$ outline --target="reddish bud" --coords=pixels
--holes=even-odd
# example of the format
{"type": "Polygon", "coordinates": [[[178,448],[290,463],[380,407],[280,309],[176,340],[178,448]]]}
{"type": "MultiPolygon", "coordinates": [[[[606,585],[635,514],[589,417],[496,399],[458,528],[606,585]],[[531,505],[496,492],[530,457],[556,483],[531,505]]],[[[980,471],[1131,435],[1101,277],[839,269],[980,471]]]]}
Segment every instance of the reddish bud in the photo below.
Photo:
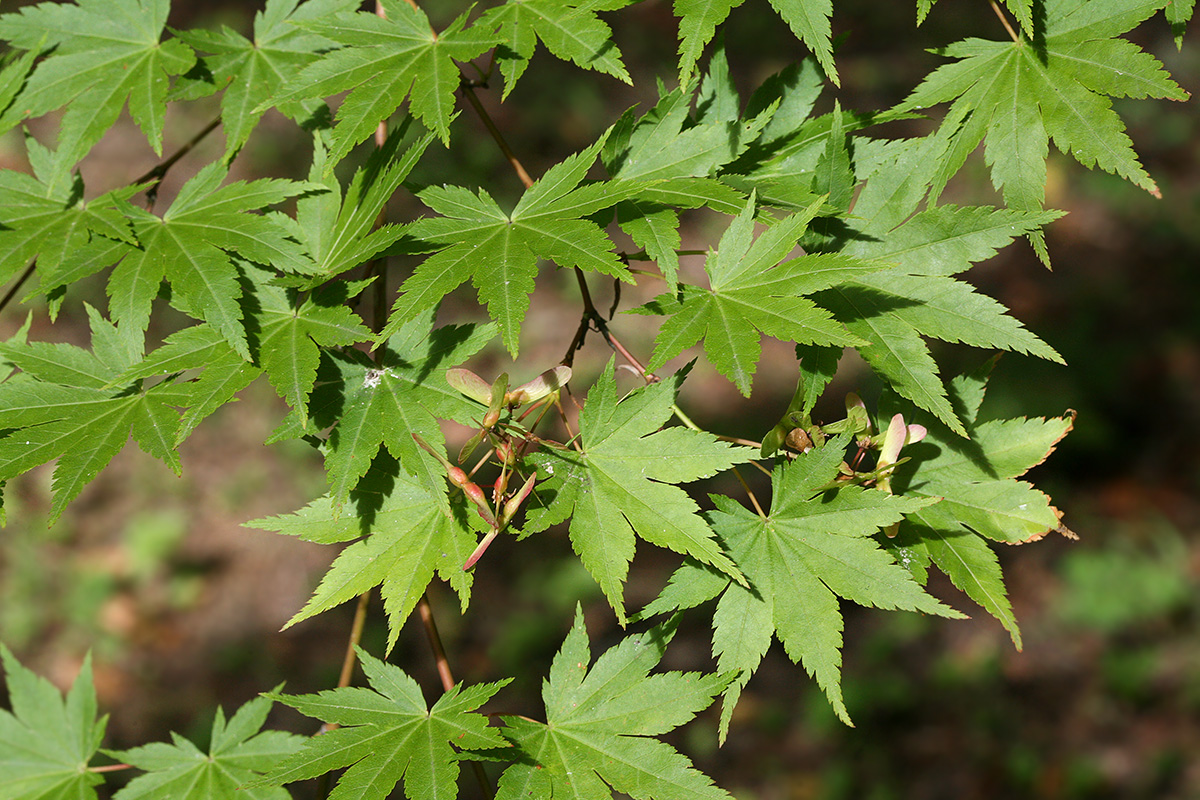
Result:
{"type": "Polygon", "coordinates": [[[447,472],[450,482],[457,486],[464,487],[470,485],[470,480],[464,470],[456,466],[452,466],[448,468],[447,472]]]}

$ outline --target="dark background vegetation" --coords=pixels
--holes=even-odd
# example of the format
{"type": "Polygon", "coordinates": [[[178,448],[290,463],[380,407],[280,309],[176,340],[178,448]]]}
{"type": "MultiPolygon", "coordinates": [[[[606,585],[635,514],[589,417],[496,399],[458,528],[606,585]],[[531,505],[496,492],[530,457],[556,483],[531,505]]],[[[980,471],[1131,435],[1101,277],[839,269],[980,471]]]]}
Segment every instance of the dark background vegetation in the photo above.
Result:
{"type": "MultiPolygon", "coordinates": [[[[931,588],[976,618],[959,622],[847,607],[844,691],[857,728],[842,727],[804,671],[773,649],[743,695],[727,745],[718,749],[712,713],[682,731],[676,742],[721,784],[743,798],[1187,798],[1200,796],[1200,538],[1200,280],[1200,137],[1194,105],[1116,101],[1144,163],[1163,189],[1160,201],[1107,174],[1090,173],[1053,151],[1049,166],[1048,203],[1071,212],[1049,229],[1052,273],[1020,242],[969,275],[1068,359],[1068,368],[1007,354],[995,372],[985,411],[997,416],[1079,413],[1075,430],[1032,478],[1055,499],[1080,542],[1056,538],[1000,552],[1026,643],[1017,653],[1001,627],[942,582],[931,588]]],[[[5,490],[8,525],[0,534],[0,637],[29,665],[65,686],[90,648],[102,707],[111,714],[107,747],[131,747],[175,730],[202,741],[216,703],[230,709],[284,679],[292,693],[334,686],[352,611],[348,606],[276,634],[307,597],[332,555],[324,549],[239,526],[250,518],[290,511],[324,491],[319,458],[300,443],[260,446],[285,409],[263,380],[203,425],[184,447],[182,479],[131,446],[85,491],[55,528],[45,529],[51,470],[43,467],[5,490]]],[[[430,591],[457,676],[467,682],[516,676],[493,709],[540,715],[539,682],[579,600],[584,602],[597,651],[622,633],[561,534],[526,541],[499,540],[477,570],[475,601],[465,619],[443,586],[430,591]]],[[[590,142],[628,105],[652,103],[653,77],[672,82],[675,28],[668,2],[653,0],[609,17],[638,89],[556,62],[542,51],[503,107],[496,88],[484,99],[533,175],[590,142]]],[[[943,2],[917,30],[911,3],[837,2],[842,90],[827,92],[820,107],[884,108],[897,102],[940,60],[921,50],[971,35],[1005,36],[986,2],[943,2]]],[[[788,401],[795,369],[787,348],[766,349],[752,408],[722,378],[701,370],[687,382],[683,403],[714,431],[758,437],[788,401]]],[[[743,95],[804,52],[762,0],[751,0],[731,15],[726,44],[743,95]]],[[[578,298],[571,282],[545,269],[513,372],[520,380],[558,362],[578,319],[578,298]]],[[[518,196],[519,185],[474,117],[465,110],[449,152],[426,161],[412,179],[485,186],[499,198],[518,196]]],[[[304,176],[308,143],[290,122],[269,115],[234,164],[237,176],[304,176]]],[[[155,163],[142,137],[126,118],[82,167],[91,193],[124,183],[155,163]]],[[[1132,34],[1193,94],[1200,86],[1200,51],[1193,36],[1178,53],[1160,16],[1132,34]]],[[[255,3],[175,3],[174,27],[228,24],[246,33],[255,3]]],[[[35,337],[86,344],[82,314],[50,328],[37,298],[0,316],[0,335],[7,336],[33,311],[35,337]]],[[[708,668],[708,629],[703,615],[686,621],[665,662],[669,668],[708,668]]],[[[422,680],[432,698],[437,684],[423,632],[411,622],[391,659],[422,680]]],[[[675,561],[644,548],[627,588],[631,608],[655,595],[675,561]]],[[[168,151],[187,139],[217,113],[212,100],[176,106],[168,116],[168,151]]],[[[978,153],[950,192],[959,202],[991,202],[995,197],[978,153]]],[[[222,147],[218,134],[173,170],[160,203],[222,147]]],[[[937,353],[948,374],[978,365],[988,354],[948,345],[937,353]]],[[[687,245],[709,247],[722,221],[700,214],[688,217],[687,245]]],[[[615,324],[637,353],[649,354],[654,330],[627,316],[615,324]]],[[[827,405],[832,420],[844,393],[872,378],[846,362],[827,405]]],[[[101,282],[76,285],[64,309],[104,303],[101,282]]],[[[583,387],[610,354],[594,339],[579,360],[583,387]]],[[[0,167],[25,169],[19,134],[0,138],[0,167]]],[[[386,634],[375,606],[365,641],[378,654],[386,634]]],[[[313,724],[280,709],[276,723],[309,733],[313,724]]],[[[393,211],[401,220],[420,212],[412,199],[397,198],[393,211]]],[[[478,371],[510,369],[503,353],[493,352],[478,371]]],[[[478,317],[468,293],[452,316],[478,317]]],[[[53,135],[53,120],[33,130],[45,142],[53,135]]]]}

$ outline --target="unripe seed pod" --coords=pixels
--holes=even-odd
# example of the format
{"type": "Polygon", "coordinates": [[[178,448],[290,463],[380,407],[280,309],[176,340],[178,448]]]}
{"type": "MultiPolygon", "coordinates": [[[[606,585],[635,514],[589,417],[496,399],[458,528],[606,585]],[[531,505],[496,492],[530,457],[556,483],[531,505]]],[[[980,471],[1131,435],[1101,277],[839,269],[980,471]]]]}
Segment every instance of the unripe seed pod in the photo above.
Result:
{"type": "Polygon", "coordinates": [[[457,486],[464,487],[470,484],[470,480],[464,470],[455,466],[451,466],[447,471],[450,482],[457,486]]]}

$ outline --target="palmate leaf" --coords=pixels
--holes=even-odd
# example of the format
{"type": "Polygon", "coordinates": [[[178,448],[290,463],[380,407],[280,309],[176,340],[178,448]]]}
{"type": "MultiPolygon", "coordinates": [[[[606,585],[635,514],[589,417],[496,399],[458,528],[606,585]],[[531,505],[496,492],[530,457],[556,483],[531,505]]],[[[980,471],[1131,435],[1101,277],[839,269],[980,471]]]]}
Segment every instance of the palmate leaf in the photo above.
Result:
{"type": "Polygon", "coordinates": [[[448,144],[455,91],[462,80],[456,62],[469,61],[500,42],[492,33],[477,25],[465,28],[466,14],[459,17],[443,31],[435,32],[423,10],[402,0],[383,0],[384,17],[364,12],[326,16],[301,23],[303,27],[342,45],[303,70],[294,83],[271,101],[271,105],[312,97],[327,97],[349,90],[349,94],[339,108],[331,146],[331,164],[340,161],[353,147],[367,138],[408,98],[410,113],[448,144]]]}
{"type": "Polygon", "coordinates": [[[135,189],[128,187],[85,201],[83,180],[79,174],[68,175],[65,166],[55,163],[54,154],[28,135],[25,139],[27,152],[34,172],[33,176],[10,170],[0,170],[0,283],[6,282],[14,275],[25,268],[35,256],[38,260],[38,273],[44,287],[53,287],[79,258],[79,254],[97,237],[107,242],[136,243],[129,222],[121,213],[121,202],[134,193],[135,189]]]}
{"type": "Polygon", "coordinates": [[[372,688],[348,687],[306,695],[267,695],[311,717],[342,726],[309,740],[304,748],[277,766],[261,783],[284,784],[317,776],[346,766],[328,800],[384,800],[397,784],[403,780],[404,796],[410,800],[431,800],[456,797],[460,762],[469,756],[458,749],[484,749],[505,744],[497,731],[488,727],[488,716],[473,712],[509,681],[449,689],[430,709],[417,683],[399,668],[376,659],[359,649],[359,659],[372,688]]]}
{"type": "Polygon", "coordinates": [[[250,355],[239,302],[239,271],[229,253],[235,253],[256,263],[294,272],[310,272],[314,267],[297,243],[288,238],[288,231],[267,217],[247,213],[315,188],[303,182],[268,179],[220,185],[228,171],[222,164],[213,162],[187,182],[162,218],[126,204],[141,248],[129,253],[111,273],[108,285],[111,314],[122,323],[145,331],[149,320],[151,303],[165,278],[172,286],[172,304],[191,316],[206,321],[221,333],[241,356],[249,361],[250,355]]]}
{"type": "Polygon", "coordinates": [[[843,622],[838,606],[839,597],[867,606],[921,611],[948,617],[963,616],[927,594],[871,537],[877,531],[937,502],[931,497],[902,498],[853,486],[827,489],[838,474],[849,437],[841,436],[774,469],[771,511],[763,518],[727,498],[713,497],[719,509],[708,514],[714,528],[747,578],[749,587],[716,577],[695,562],[684,563],[664,592],[642,614],[650,614],[691,607],[720,595],[714,618],[713,648],[720,670],[741,670],[741,674],[726,691],[721,720],[721,737],[726,736],[733,706],[775,636],[793,661],[801,662],[825,692],[838,717],[850,724],[839,684],[843,622]]]}
{"type": "Polygon", "coordinates": [[[289,281],[289,285],[311,288],[370,260],[397,241],[405,232],[405,226],[389,224],[376,227],[381,212],[419,160],[432,140],[432,133],[421,136],[399,155],[400,146],[409,127],[406,123],[391,133],[383,146],[373,150],[365,165],[356,171],[344,193],[338,180],[330,170],[326,149],[319,136],[314,136],[314,156],[309,175],[309,181],[327,191],[312,193],[298,199],[295,220],[280,214],[275,219],[290,229],[293,237],[302,244],[315,266],[310,276],[289,281]]]}
{"type": "MultiPolygon", "coordinates": [[[[997,560],[984,539],[1011,544],[1035,540],[1056,529],[1069,534],[1061,524],[1061,513],[1051,505],[1048,497],[1026,482],[1015,480],[1050,455],[1059,440],[1071,430],[1073,417],[975,421],[987,379],[986,370],[954,379],[950,386],[951,398],[967,426],[969,441],[954,436],[934,420],[915,417],[930,430],[927,439],[904,448],[908,461],[898,466],[892,481],[893,490],[908,497],[941,498],[941,503],[914,512],[901,524],[898,537],[885,543],[919,576],[930,560],[950,577],[952,582],[1002,623],[1019,649],[1022,640],[1008,601],[997,560]]],[[[886,419],[899,408],[894,397],[881,401],[881,416],[886,419]]]]}
{"type": "Polygon", "coordinates": [[[90,656],[86,658],[71,688],[64,698],[54,686],[21,665],[7,647],[0,643],[0,658],[3,662],[11,712],[0,708],[0,795],[7,800],[94,800],[97,796],[94,786],[103,782],[103,777],[86,769],[104,737],[107,717],[97,718],[97,700],[93,683],[90,656]]]}
{"type": "Polygon", "coordinates": [[[549,498],[545,507],[530,509],[524,531],[538,531],[570,517],[571,544],[604,592],[620,621],[624,622],[623,586],[638,538],[693,557],[740,581],[741,574],[721,549],[693,500],[675,484],[708,477],[753,457],[753,450],[724,444],[709,434],[682,428],[658,429],[670,418],[680,376],[638,390],[618,401],[612,360],[605,373],[592,388],[579,421],[581,450],[552,449],[535,456],[540,471],[550,476],[538,486],[538,497],[549,498]]]}
{"type": "Polygon", "coordinates": [[[807,255],[785,261],[824,200],[818,200],[804,213],[793,214],[752,240],[755,202],[753,196],[720,239],[717,252],[709,257],[705,265],[711,288],[685,287],[682,303],[672,303],[670,298],[660,298],[654,305],[672,316],[661,327],[648,369],[655,370],[701,339],[712,364],[748,397],[760,354],[760,333],[795,343],[844,346],[864,344],[866,340],[851,334],[825,310],[803,296],[887,267],[885,263],[873,263],[837,254],[807,255]]]}
{"type": "MultiPolygon", "coordinates": [[[[1049,141],[1087,167],[1096,167],[1121,176],[1157,196],[1157,186],[1140,164],[1118,115],[1111,108],[1110,97],[1187,99],[1188,94],[1169,78],[1158,61],[1130,42],[1117,38],[1167,4],[1167,0],[1108,1],[1047,0],[1043,10],[1045,27],[1033,41],[1003,42],[969,39],[942,49],[940,54],[959,60],[930,74],[901,105],[899,110],[918,110],[946,102],[952,102],[943,124],[951,134],[946,173],[952,174],[986,137],[985,155],[995,186],[1002,191],[1008,207],[1023,211],[1039,211],[1044,203],[1046,174],[1045,159],[1049,141]]],[[[1031,238],[1043,261],[1048,261],[1043,237],[1035,232],[1031,238]]]]}
{"type": "Polygon", "coordinates": [[[169,10],[169,0],[77,0],[76,4],[48,2],[0,16],[0,37],[23,49],[54,48],[38,66],[16,102],[19,109],[28,117],[36,117],[63,106],[68,107],[61,124],[57,159],[65,171],[80,160],[114,122],[128,100],[129,113],[160,156],[169,76],[185,72],[195,61],[194,53],[179,40],[160,41],[169,10]]]}
{"type": "MultiPolygon", "coordinates": [[[[203,76],[194,82],[178,81],[172,96],[190,99],[224,89],[221,101],[223,127],[226,139],[225,158],[229,158],[241,148],[265,111],[263,105],[288,84],[295,82],[300,71],[318,58],[318,52],[334,47],[331,40],[298,26],[337,13],[354,11],[362,5],[356,0],[308,0],[298,6],[299,0],[267,0],[265,8],[256,12],[252,40],[225,26],[218,30],[196,29],[176,32],[180,39],[196,50],[209,54],[201,57],[203,76]]],[[[280,104],[280,110],[298,120],[310,116],[300,101],[280,104]]]]}
{"type": "Polygon", "coordinates": [[[134,800],[169,797],[175,800],[286,800],[292,796],[280,787],[244,787],[248,783],[298,751],[307,739],[281,731],[260,731],[273,704],[267,697],[258,697],[244,704],[227,722],[222,709],[218,707],[213,723],[207,753],[179,734],[172,733],[172,743],[155,743],[122,751],[105,752],[113,757],[148,773],[135,778],[115,795],[114,800],[134,800]]]}
{"type": "MultiPolygon", "coordinates": [[[[745,0],[674,0],[674,12],[680,19],[679,31],[680,83],[686,84],[705,46],[713,37],[717,27],[723,23],[731,11],[741,5],[745,0]]],[[[770,0],[771,5],[814,55],[834,85],[841,85],[833,62],[830,19],[832,9],[832,0],[770,0]]]]}
{"type": "Polygon", "coordinates": [[[600,155],[611,175],[617,179],[655,181],[635,196],[616,205],[619,226],[657,263],[672,292],[677,289],[680,237],[678,208],[710,207],[725,213],[738,213],[745,201],[740,192],[716,180],[717,171],[740,156],[770,121],[776,106],[772,105],[745,119],[738,119],[739,98],[730,78],[723,47],[718,47],[710,58],[709,71],[695,98],[697,120],[688,117],[694,93],[682,87],[664,95],[650,110],[636,120],[632,108],[619,118],[600,155]]]}
{"type": "Polygon", "coordinates": [[[444,498],[405,473],[386,452],[377,457],[373,467],[350,494],[349,509],[339,509],[329,495],[319,499],[294,514],[251,521],[248,526],[299,537],[304,540],[324,544],[354,541],[334,561],[311,599],[284,627],[293,625],[380,586],[389,622],[389,650],[394,644],[402,626],[436,572],[456,590],[464,612],[469,602],[472,574],[461,567],[477,544],[477,529],[481,527],[474,515],[468,515],[459,494],[448,509],[444,498]]]}
{"type": "Polygon", "coordinates": [[[445,216],[418,220],[409,229],[410,234],[443,249],[426,259],[405,282],[381,337],[389,336],[401,325],[435,307],[445,295],[469,279],[499,327],[505,345],[514,356],[518,353],[520,326],[529,305],[539,258],[551,260],[560,266],[591,270],[632,282],[628,269],[613,252],[613,244],[598,224],[582,218],[612,206],[641,189],[637,182],[605,182],[579,185],[606,140],[602,137],[596,144],[553,167],[525,193],[511,213],[507,215],[483,188],[477,194],[458,186],[429,187],[418,195],[426,204],[445,216]]]}
{"type": "MultiPolygon", "coordinates": [[[[602,800],[616,791],[639,800],[683,800],[730,797],[672,747],[653,738],[683,725],[708,706],[729,681],[730,676],[675,672],[648,674],[661,659],[674,631],[672,626],[661,626],[644,634],[629,636],[602,654],[593,665],[582,611],[577,608],[573,626],[552,664],[549,677],[542,686],[547,720],[544,725],[524,717],[506,716],[503,734],[519,749],[523,758],[506,769],[500,780],[497,800],[573,797],[602,800]]],[[[512,759],[511,750],[496,755],[512,759]]]]}
{"type": "Polygon", "coordinates": [[[437,419],[456,419],[468,424],[479,408],[446,382],[445,371],[464,362],[495,337],[494,325],[432,327],[432,312],[397,329],[386,342],[386,350],[377,362],[357,350],[326,354],[310,404],[311,419],[317,430],[333,426],[327,443],[326,468],[334,504],[340,505],[367,470],[382,446],[428,489],[434,490],[444,506],[445,472],[440,463],[416,444],[414,433],[439,450],[444,449],[444,438],[437,419]]]}
{"type": "Polygon", "coordinates": [[[580,67],[606,73],[628,84],[632,81],[612,40],[610,27],[596,15],[596,10],[613,10],[629,4],[635,0],[611,0],[601,3],[589,0],[524,0],[519,2],[503,4],[487,10],[474,25],[482,29],[496,28],[498,37],[496,60],[505,83],[502,99],[507,97],[527,67],[539,40],[557,58],[571,61],[580,67]]]}
{"type": "MultiPolygon", "coordinates": [[[[899,264],[895,268],[856,278],[817,296],[852,333],[870,343],[858,348],[864,359],[900,394],[933,414],[957,434],[967,435],[951,406],[935,364],[922,337],[929,337],[981,347],[1016,350],[1063,364],[1061,356],[1006,313],[1004,306],[976,292],[969,284],[949,277],[970,268],[972,262],[985,260],[1017,236],[1034,231],[1060,215],[1056,212],[1033,212],[947,205],[924,210],[890,231],[875,216],[840,252],[899,264]]],[[[860,197],[871,197],[871,180],[889,181],[894,171],[903,170],[908,162],[903,159],[869,180],[860,197]]]]}
{"type": "Polygon", "coordinates": [[[141,356],[140,331],[135,341],[126,326],[119,330],[89,306],[93,351],[70,345],[25,341],[24,332],[0,345],[0,354],[23,371],[0,384],[0,430],[6,431],[0,442],[0,480],[11,478],[57,457],[52,484],[54,495],[49,522],[58,519],[65,507],[126,444],[131,434],[144,451],[158,458],[180,474],[179,456],[174,449],[179,418],[162,384],[144,391],[138,384],[116,386],[123,371],[135,363],[141,356]]]}

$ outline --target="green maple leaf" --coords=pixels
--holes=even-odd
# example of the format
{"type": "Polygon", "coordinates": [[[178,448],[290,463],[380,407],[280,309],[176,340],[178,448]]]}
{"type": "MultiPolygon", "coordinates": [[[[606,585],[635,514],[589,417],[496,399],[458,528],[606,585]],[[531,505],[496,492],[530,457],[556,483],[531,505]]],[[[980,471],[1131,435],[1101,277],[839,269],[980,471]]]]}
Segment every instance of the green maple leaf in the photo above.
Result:
{"type": "Polygon", "coordinates": [[[169,10],[169,0],[78,0],[77,4],[44,3],[0,16],[0,37],[23,49],[52,48],[15,102],[26,117],[36,117],[67,105],[60,129],[57,157],[65,169],[78,162],[113,124],[128,100],[129,113],[160,156],[169,76],[184,72],[194,63],[194,53],[179,40],[160,41],[169,10]]]}
{"type": "Polygon", "coordinates": [[[294,536],[322,544],[353,542],[338,555],[308,603],[284,627],[293,625],[380,586],[389,622],[389,650],[394,644],[402,626],[436,572],[457,591],[464,612],[469,602],[472,574],[461,567],[478,542],[475,515],[468,515],[459,494],[447,510],[445,499],[402,471],[388,454],[380,454],[373,467],[350,494],[350,513],[336,507],[331,496],[322,497],[294,514],[252,521],[248,526],[294,536]]]}
{"type": "Polygon", "coordinates": [[[338,123],[333,132],[331,163],[339,162],[353,146],[373,135],[379,122],[388,119],[407,97],[411,113],[448,144],[455,91],[462,80],[456,62],[470,61],[498,43],[493,35],[476,25],[465,29],[466,15],[462,15],[443,31],[434,32],[424,11],[401,0],[382,0],[386,18],[363,12],[328,16],[303,23],[303,27],[344,46],[327,53],[300,73],[293,85],[270,101],[275,104],[311,97],[325,97],[350,91],[337,113],[338,123]]]}
{"type": "MultiPolygon", "coordinates": [[[[704,48],[733,9],[743,4],[744,0],[674,0],[674,12],[680,19],[679,32],[680,84],[687,82],[704,48]]],[[[833,62],[830,19],[832,9],[832,0],[770,0],[771,5],[814,55],[834,85],[841,85],[833,62]]]]}
{"type": "Polygon", "coordinates": [[[257,361],[280,396],[304,419],[307,412],[308,399],[316,379],[322,348],[340,347],[372,339],[372,334],[348,305],[349,293],[360,291],[364,284],[352,285],[342,282],[329,283],[303,297],[299,292],[270,284],[271,274],[246,263],[243,272],[253,285],[253,297],[247,298],[248,316],[254,320],[253,351],[257,361]]]}
{"type": "Polygon", "coordinates": [[[492,319],[498,323],[506,348],[515,356],[518,351],[518,334],[533,291],[539,258],[551,260],[561,266],[592,270],[627,281],[633,281],[627,268],[613,252],[613,245],[599,225],[583,217],[612,206],[641,188],[634,182],[603,182],[578,186],[606,140],[602,137],[596,144],[553,167],[525,193],[511,213],[507,215],[483,188],[477,194],[458,186],[429,187],[418,195],[426,204],[445,216],[418,220],[408,230],[414,236],[443,248],[420,264],[403,286],[382,336],[389,336],[396,328],[436,305],[442,297],[470,278],[492,319]]]}
{"type": "Polygon", "coordinates": [[[406,231],[405,226],[390,224],[375,226],[381,212],[424,153],[432,139],[432,134],[424,134],[401,155],[397,155],[408,126],[404,125],[391,133],[383,146],[373,150],[365,165],[356,171],[343,195],[340,183],[330,170],[326,150],[319,137],[314,137],[314,157],[309,176],[310,183],[324,187],[327,191],[306,195],[298,200],[295,220],[279,214],[278,221],[290,228],[293,237],[304,246],[315,266],[312,276],[297,284],[309,289],[370,260],[397,241],[406,231]]]}
{"type": "Polygon", "coordinates": [[[7,648],[0,643],[0,658],[3,662],[11,711],[0,709],[0,794],[7,800],[94,800],[97,796],[94,786],[103,782],[102,776],[88,770],[88,764],[98,749],[105,732],[107,717],[97,718],[97,701],[93,683],[90,656],[86,659],[65,699],[54,686],[21,665],[7,648]]]}
{"type": "Polygon", "coordinates": [[[23,371],[0,385],[0,429],[8,429],[0,444],[0,480],[13,477],[57,457],[52,484],[54,495],[49,521],[56,520],[70,500],[122,449],[131,435],[145,452],[160,459],[179,474],[181,464],[174,448],[179,415],[168,400],[163,384],[143,391],[139,384],[115,386],[122,373],[141,357],[141,341],[130,336],[128,327],[116,328],[87,305],[92,331],[92,352],[72,345],[25,341],[24,330],[0,346],[0,354],[23,371]]]}
{"type": "MultiPolygon", "coordinates": [[[[898,537],[887,544],[917,570],[932,560],[957,586],[1003,624],[1019,649],[1022,640],[1006,594],[997,560],[985,540],[1016,544],[1039,539],[1052,530],[1066,531],[1061,522],[1061,513],[1051,505],[1048,497],[1027,482],[1015,480],[1043,461],[1072,427],[1073,417],[997,420],[978,423],[976,419],[987,379],[986,370],[953,379],[950,395],[967,425],[969,441],[949,434],[945,427],[925,418],[930,435],[902,451],[910,460],[898,466],[892,481],[893,490],[909,497],[941,498],[941,503],[915,511],[900,527],[898,537]]],[[[887,417],[899,405],[893,400],[881,403],[881,414],[887,417]]]]}
{"type": "Polygon", "coordinates": [[[137,777],[115,795],[114,800],[132,800],[167,797],[178,800],[287,800],[291,795],[279,787],[244,788],[245,785],[299,750],[306,738],[281,731],[260,731],[273,704],[267,697],[258,697],[244,704],[227,723],[222,709],[218,707],[213,723],[207,753],[185,738],[172,732],[172,744],[161,742],[121,751],[107,752],[113,757],[149,773],[137,777]]]}
{"type": "Polygon", "coordinates": [[[159,375],[176,377],[176,381],[159,386],[158,397],[164,402],[185,409],[174,440],[176,446],[186,439],[201,421],[232,399],[235,393],[245,388],[263,372],[261,368],[244,360],[212,325],[202,323],[184,328],[168,337],[163,344],[137,363],[129,367],[114,383],[121,384],[159,375]]]}
{"type": "Polygon", "coordinates": [[[1006,308],[950,275],[967,270],[973,262],[985,260],[1017,236],[1033,231],[1060,215],[1056,212],[1033,212],[947,205],[924,210],[892,230],[871,222],[841,252],[896,263],[897,267],[856,278],[821,294],[819,298],[851,332],[870,343],[858,348],[863,357],[897,392],[932,413],[958,434],[967,435],[951,406],[923,336],[980,347],[1016,350],[1063,364],[1061,356],[1006,313],[1006,308]]]}
{"type": "Polygon", "coordinates": [[[162,218],[132,206],[125,206],[141,247],[127,255],[111,273],[108,288],[112,316],[123,323],[146,330],[152,302],[165,278],[172,286],[172,303],[190,315],[210,323],[248,361],[250,357],[240,306],[239,272],[230,255],[231,251],[253,262],[291,271],[308,272],[314,268],[297,243],[288,238],[288,231],[268,217],[245,213],[283,200],[312,188],[307,183],[269,179],[234,183],[221,187],[227,169],[220,163],[212,163],[187,182],[162,218]]]}
{"type": "MultiPolygon", "coordinates": [[[[939,50],[940,54],[959,60],[930,74],[898,108],[914,111],[947,102],[952,104],[942,124],[949,132],[950,145],[945,170],[952,175],[986,137],[985,155],[995,186],[1002,191],[1008,207],[1024,211],[1040,211],[1045,198],[1046,162],[1049,141],[1084,165],[1115,173],[1158,197],[1158,188],[1140,164],[1119,116],[1112,110],[1110,97],[1187,99],[1188,94],[1169,78],[1160,62],[1130,42],[1117,38],[1167,4],[1167,0],[1138,0],[1134,2],[1086,2],[1082,0],[1047,0],[1043,11],[1046,26],[1033,41],[1001,42],[970,38],[939,50]]],[[[1043,236],[1036,233],[1031,238],[1043,260],[1047,260],[1043,236]]]]}
{"type": "Polygon", "coordinates": [[[326,466],[332,497],[340,505],[370,465],[382,445],[412,474],[418,476],[425,487],[437,487],[440,498],[446,486],[444,468],[414,441],[414,432],[438,450],[444,449],[444,438],[437,418],[470,421],[478,412],[478,406],[446,383],[445,369],[459,365],[480,350],[495,335],[493,326],[448,326],[432,329],[432,314],[402,326],[386,341],[387,349],[377,362],[355,350],[339,353],[328,352],[311,398],[310,413],[317,430],[333,426],[329,437],[326,466]]]}
{"type": "MultiPolygon", "coordinates": [[[[356,0],[309,0],[297,7],[299,0],[268,0],[264,9],[255,13],[253,38],[249,39],[224,25],[220,30],[197,29],[178,32],[179,38],[196,50],[209,53],[201,58],[204,76],[185,88],[175,85],[175,96],[189,100],[224,88],[221,100],[222,122],[226,138],[225,159],[237,152],[245,142],[265,111],[264,105],[287,85],[296,81],[301,70],[317,60],[319,52],[335,45],[330,39],[302,29],[303,24],[334,14],[355,11],[361,4],[356,0]]],[[[309,117],[309,110],[299,100],[281,104],[280,110],[297,119],[309,117]]]]}
{"type": "Polygon", "coordinates": [[[536,456],[539,469],[550,477],[538,486],[539,496],[552,495],[546,508],[529,510],[525,532],[541,530],[570,516],[570,538],[583,563],[599,583],[620,621],[624,622],[623,585],[638,537],[656,545],[689,555],[740,581],[742,575],[723,552],[709,527],[699,515],[696,503],[676,484],[708,477],[752,458],[753,450],[726,445],[709,434],[682,428],[658,429],[670,418],[680,378],[653,384],[618,400],[612,360],[604,376],[593,386],[579,421],[581,450],[555,449],[536,456]]]}
{"type": "Polygon", "coordinates": [[[0,170],[0,282],[6,282],[36,257],[43,287],[53,287],[79,258],[80,251],[89,246],[94,238],[102,238],[105,245],[113,242],[136,243],[129,223],[121,213],[122,202],[136,191],[128,186],[85,202],[83,180],[79,174],[69,175],[54,159],[54,154],[27,135],[26,148],[34,172],[33,176],[9,170],[0,170]]]}
{"type": "Polygon", "coordinates": [[[597,16],[596,10],[614,10],[628,4],[634,0],[607,0],[603,3],[587,0],[525,0],[515,3],[506,3],[486,11],[474,25],[478,28],[497,29],[498,45],[496,60],[506,83],[501,99],[507,97],[527,67],[539,40],[557,58],[571,61],[580,67],[606,73],[628,84],[632,83],[618,49],[612,44],[610,27],[597,16]]]}
{"type": "Polygon", "coordinates": [[[346,766],[328,800],[382,800],[403,780],[405,797],[414,800],[456,797],[460,760],[466,757],[455,748],[481,749],[503,745],[505,741],[488,724],[488,717],[474,712],[509,680],[448,690],[430,709],[417,683],[399,668],[376,659],[359,649],[360,662],[372,688],[346,687],[314,694],[293,696],[268,694],[271,698],[299,710],[302,714],[342,726],[308,741],[304,748],[272,770],[263,783],[279,784],[308,779],[346,766]]]}
{"type": "Polygon", "coordinates": [[[694,91],[682,87],[663,96],[653,108],[636,120],[631,108],[618,121],[602,152],[602,160],[615,179],[655,181],[632,198],[617,205],[618,222],[623,230],[657,263],[672,290],[677,288],[678,254],[680,245],[679,214],[673,209],[707,206],[733,214],[745,203],[740,192],[717,181],[713,175],[744,152],[769,122],[776,106],[772,105],[741,121],[738,115],[739,99],[729,77],[723,46],[711,56],[709,72],[695,96],[698,120],[688,118],[694,91]]]}
{"type": "Polygon", "coordinates": [[[838,717],[851,724],[839,687],[843,623],[838,598],[877,608],[914,610],[950,617],[963,616],[925,593],[872,537],[877,531],[936,503],[933,497],[898,497],[853,486],[832,489],[850,437],[841,436],[774,469],[771,510],[761,517],[727,498],[713,497],[719,509],[709,514],[713,526],[750,583],[749,588],[710,573],[694,562],[685,563],[662,594],[643,614],[691,607],[720,595],[714,617],[713,649],[721,670],[742,670],[725,694],[720,731],[723,739],[740,692],[758,666],[774,635],[780,640],[791,660],[800,662],[824,690],[838,717]]]}
{"type": "Polygon", "coordinates": [[[711,363],[748,397],[759,356],[761,332],[782,340],[816,345],[859,345],[865,340],[850,334],[829,313],[804,296],[887,266],[837,254],[807,255],[785,261],[824,200],[812,204],[806,212],[792,215],[753,239],[755,201],[753,196],[723,235],[716,252],[705,261],[711,288],[685,287],[682,302],[671,304],[671,298],[660,298],[655,305],[671,315],[660,330],[648,369],[655,370],[701,339],[711,363]]]}
{"type": "MultiPolygon", "coordinates": [[[[542,693],[547,717],[545,725],[516,715],[504,717],[505,734],[533,764],[521,760],[506,769],[500,780],[496,800],[541,797],[611,798],[614,790],[640,800],[683,800],[730,797],[672,747],[653,738],[683,725],[708,706],[729,681],[730,676],[675,672],[648,674],[660,660],[674,632],[673,626],[661,626],[643,634],[630,636],[601,655],[589,667],[591,656],[582,611],[577,607],[574,624],[554,660],[542,693]]],[[[497,754],[511,758],[509,750],[497,754]]]]}

